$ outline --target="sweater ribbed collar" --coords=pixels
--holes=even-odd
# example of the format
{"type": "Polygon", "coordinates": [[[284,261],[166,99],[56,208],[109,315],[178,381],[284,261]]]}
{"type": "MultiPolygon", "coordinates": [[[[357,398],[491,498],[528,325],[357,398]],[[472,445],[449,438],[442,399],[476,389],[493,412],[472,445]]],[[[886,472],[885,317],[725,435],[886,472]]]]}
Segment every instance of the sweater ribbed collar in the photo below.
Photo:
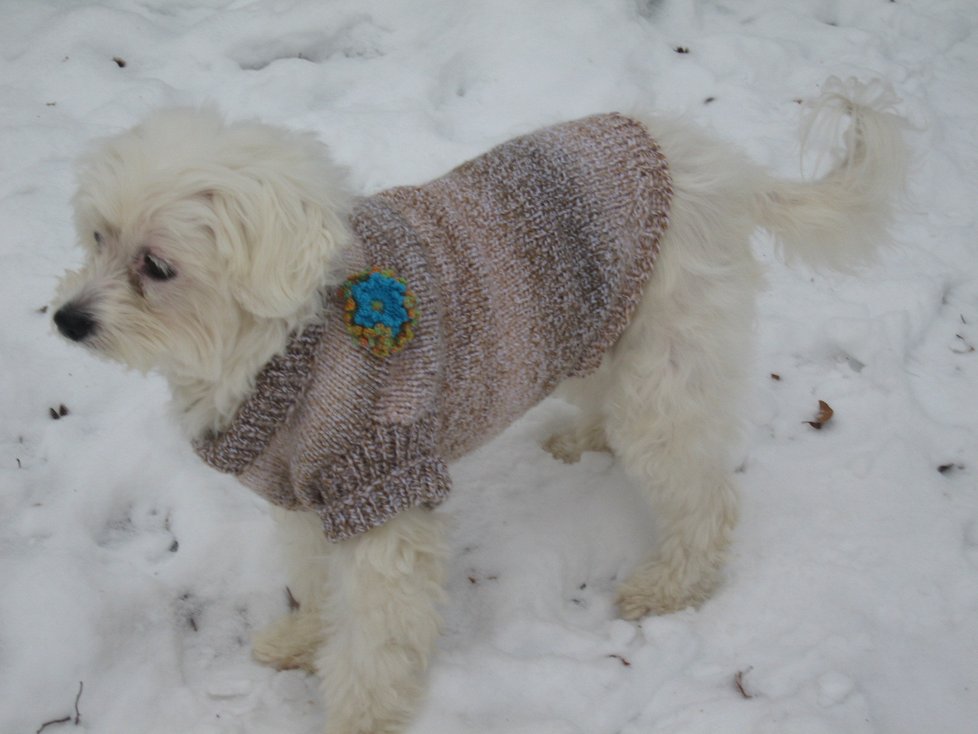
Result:
{"type": "Polygon", "coordinates": [[[193,442],[195,451],[211,467],[227,473],[240,474],[265,450],[276,430],[285,420],[303,392],[311,376],[315,353],[325,331],[325,325],[322,320],[305,328],[291,337],[285,351],[269,360],[257,376],[253,392],[240,406],[228,427],[222,432],[209,434],[193,442]]]}

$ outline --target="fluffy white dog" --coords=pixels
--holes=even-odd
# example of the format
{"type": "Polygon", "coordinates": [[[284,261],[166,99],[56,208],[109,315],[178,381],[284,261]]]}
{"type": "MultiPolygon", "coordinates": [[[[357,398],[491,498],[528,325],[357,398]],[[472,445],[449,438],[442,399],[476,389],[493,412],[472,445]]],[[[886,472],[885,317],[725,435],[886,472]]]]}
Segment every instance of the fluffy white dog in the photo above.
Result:
{"type": "MultiPolygon", "coordinates": [[[[276,667],[303,667],[320,674],[332,734],[372,734],[402,730],[417,707],[437,627],[445,549],[440,515],[429,510],[448,489],[443,464],[503,427],[499,420],[443,452],[446,428],[496,408],[479,402],[488,385],[467,386],[465,371],[445,360],[465,342],[470,363],[497,346],[482,339],[460,340],[447,317],[492,322],[504,338],[535,338],[534,326],[496,319],[489,296],[469,297],[498,273],[453,281],[462,293],[445,294],[443,254],[428,252],[423,227],[407,227],[419,257],[401,259],[397,272],[377,272],[375,281],[402,306],[391,323],[361,320],[359,292],[373,310],[382,311],[384,300],[355,290],[384,256],[384,243],[364,246],[372,222],[357,224],[358,201],[347,191],[343,172],[315,138],[256,123],[225,123],[214,110],[163,110],[130,131],[103,143],[82,161],[75,205],[78,234],[88,257],[82,269],[64,276],[53,317],[61,334],[94,352],[144,371],[157,370],[169,381],[180,420],[199,449],[248,415],[282,464],[286,443],[320,463],[330,457],[358,476],[373,470],[308,438],[333,435],[348,412],[320,396],[303,408],[302,385],[291,389],[281,414],[267,419],[255,398],[301,344],[312,344],[299,365],[300,383],[318,368],[328,371],[326,393],[347,388],[349,411],[375,398],[400,447],[420,397],[457,411],[403,440],[424,444],[408,469],[391,468],[379,484],[401,492],[392,509],[370,496],[358,505],[356,489],[329,504],[332,485],[317,466],[315,497],[295,466],[276,479],[272,468],[251,470],[253,455],[207,460],[244,477],[251,486],[280,482],[262,493],[290,510],[276,510],[301,607],[257,636],[254,656],[276,667]],[[356,374],[360,368],[389,380],[427,358],[393,394],[356,374]],[[275,437],[298,414],[317,413],[316,429],[275,437]]],[[[680,121],[647,116],[639,125],[621,116],[607,117],[632,136],[609,169],[613,185],[599,189],[611,198],[647,187],[659,202],[639,218],[646,202],[578,217],[589,197],[558,188],[564,218],[558,241],[543,242],[553,272],[547,297],[567,300],[572,315],[584,290],[608,296],[593,309],[617,328],[569,351],[602,348],[593,363],[549,365],[558,349],[540,339],[527,361],[492,362],[511,393],[534,383],[524,408],[554,388],[553,376],[572,376],[560,388],[580,409],[578,419],[544,445],[555,456],[571,463],[585,450],[613,451],[650,503],[659,522],[656,549],[619,588],[618,608],[628,620],[702,603],[714,588],[737,514],[731,459],[738,429],[759,270],[748,241],[757,226],[772,232],[788,255],[816,266],[846,267],[867,259],[884,232],[889,197],[905,173],[900,119],[888,111],[894,99],[883,86],[829,80],[811,119],[835,127],[845,142],[839,162],[817,182],[778,181],[738,153],[680,121]],[[633,143],[650,162],[628,183],[619,182],[633,143]],[[617,269],[603,261],[602,247],[622,254],[617,269]],[[604,271],[613,271],[612,285],[588,285],[604,271]],[[604,230],[579,236],[598,216],[604,230]],[[563,239],[583,247],[560,256],[563,239]]],[[[564,174],[548,168],[532,191],[506,192],[523,207],[536,207],[564,174]]],[[[484,218],[446,205],[432,218],[449,231],[458,225],[464,247],[472,224],[484,218]]],[[[457,255],[471,264],[493,261],[493,235],[457,255]]],[[[508,171],[539,165],[534,153],[506,147],[508,171]]],[[[601,159],[604,143],[591,136],[583,147],[601,159]]],[[[574,319],[558,317],[556,329],[573,329],[574,319]]],[[[539,306],[502,295],[532,312],[539,306]]]]}

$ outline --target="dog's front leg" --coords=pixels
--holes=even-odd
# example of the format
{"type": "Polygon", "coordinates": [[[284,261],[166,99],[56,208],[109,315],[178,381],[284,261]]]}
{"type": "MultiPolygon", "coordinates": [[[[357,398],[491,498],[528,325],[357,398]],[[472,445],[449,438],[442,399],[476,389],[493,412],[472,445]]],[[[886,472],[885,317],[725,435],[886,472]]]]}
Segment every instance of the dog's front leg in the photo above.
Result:
{"type": "Polygon", "coordinates": [[[327,708],[327,734],[387,734],[401,731],[414,715],[423,691],[427,662],[438,632],[437,605],[442,597],[443,547],[441,520],[436,514],[419,508],[403,512],[385,525],[334,546],[328,556],[328,572],[322,610],[326,639],[316,660],[327,708]]]}
{"type": "Polygon", "coordinates": [[[331,547],[323,532],[322,522],[316,514],[311,512],[291,511],[272,507],[272,515],[275,520],[278,539],[288,570],[289,594],[299,607],[257,633],[252,642],[254,659],[262,663],[280,669],[300,668],[315,673],[315,662],[318,651],[324,640],[323,621],[321,611],[327,576],[327,560],[331,547]]]}

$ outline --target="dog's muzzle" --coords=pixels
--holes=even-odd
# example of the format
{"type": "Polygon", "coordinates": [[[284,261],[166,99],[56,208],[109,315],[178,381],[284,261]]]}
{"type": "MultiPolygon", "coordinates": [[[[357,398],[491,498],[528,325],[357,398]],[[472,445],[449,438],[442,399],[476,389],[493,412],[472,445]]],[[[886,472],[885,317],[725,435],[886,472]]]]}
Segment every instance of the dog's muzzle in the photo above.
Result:
{"type": "Polygon", "coordinates": [[[60,333],[67,338],[77,342],[82,341],[93,333],[96,327],[96,321],[90,313],[77,305],[72,303],[68,303],[58,310],[54,315],[53,319],[60,333]]]}

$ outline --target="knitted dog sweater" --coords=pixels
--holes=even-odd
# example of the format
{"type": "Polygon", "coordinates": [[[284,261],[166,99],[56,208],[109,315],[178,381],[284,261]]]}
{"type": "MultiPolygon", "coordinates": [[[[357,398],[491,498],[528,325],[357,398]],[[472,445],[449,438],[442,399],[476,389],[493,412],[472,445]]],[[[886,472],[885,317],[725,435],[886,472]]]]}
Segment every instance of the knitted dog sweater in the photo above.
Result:
{"type": "Polygon", "coordinates": [[[672,190],[666,162],[658,146],[639,123],[614,113],[553,126],[505,143],[424,186],[393,188],[357,202],[350,218],[354,238],[349,255],[357,269],[381,267],[403,279],[416,298],[417,318],[410,340],[398,352],[379,357],[349,336],[342,297],[326,298],[321,321],[293,337],[285,352],[271,360],[257,377],[255,388],[225,431],[195,441],[196,452],[211,466],[233,475],[279,507],[316,511],[330,540],[341,540],[368,531],[408,507],[438,505],[451,488],[446,463],[492,438],[547,395],[565,378],[591,373],[624,330],[650,276],[667,221],[672,190]]]}

